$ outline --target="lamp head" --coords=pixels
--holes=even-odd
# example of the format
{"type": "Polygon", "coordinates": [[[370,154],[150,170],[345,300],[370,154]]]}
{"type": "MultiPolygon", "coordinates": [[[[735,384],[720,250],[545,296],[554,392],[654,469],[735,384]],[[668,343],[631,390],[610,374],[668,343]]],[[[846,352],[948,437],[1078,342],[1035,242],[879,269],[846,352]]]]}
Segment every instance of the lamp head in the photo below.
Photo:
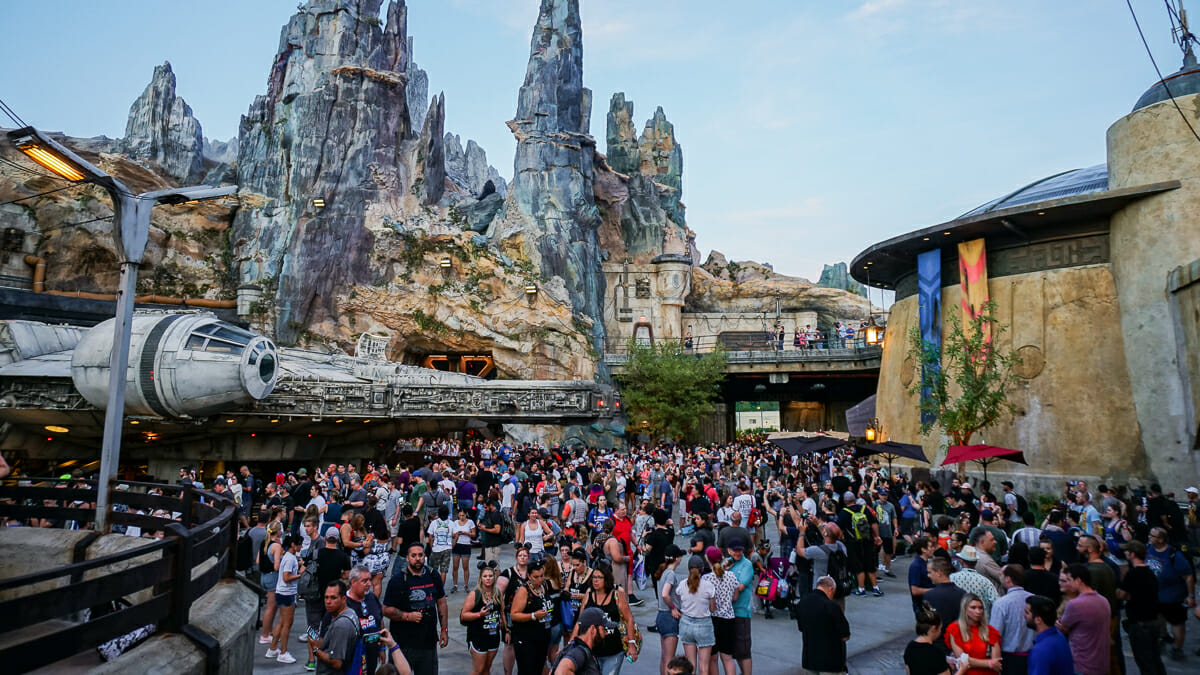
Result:
{"type": "Polygon", "coordinates": [[[33,127],[25,127],[8,132],[7,137],[17,148],[38,164],[65,179],[75,181],[106,179],[110,176],[86,161],[64,146],[33,127]]]}

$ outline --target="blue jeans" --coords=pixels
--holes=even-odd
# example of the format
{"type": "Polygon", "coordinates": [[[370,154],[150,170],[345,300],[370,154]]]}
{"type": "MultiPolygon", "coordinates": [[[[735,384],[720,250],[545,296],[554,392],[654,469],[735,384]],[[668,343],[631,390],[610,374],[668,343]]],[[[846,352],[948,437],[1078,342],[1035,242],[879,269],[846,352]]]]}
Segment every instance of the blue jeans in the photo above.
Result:
{"type": "Polygon", "coordinates": [[[624,661],[625,654],[624,652],[605,657],[597,657],[597,659],[602,675],[619,675],[624,661]]]}

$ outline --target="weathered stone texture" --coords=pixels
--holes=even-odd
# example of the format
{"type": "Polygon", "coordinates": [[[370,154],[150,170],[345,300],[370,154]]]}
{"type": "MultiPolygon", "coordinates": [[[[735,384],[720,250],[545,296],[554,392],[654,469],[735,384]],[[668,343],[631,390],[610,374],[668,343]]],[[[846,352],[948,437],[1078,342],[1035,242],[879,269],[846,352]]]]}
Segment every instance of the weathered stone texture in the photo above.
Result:
{"type": "Polygon", "coordinates": [[[176,96],[176,79],[169,61],[155,67],[151,81],[141,95],[131,106],[124,137],[121,142],[121,149],[131,157],[152,161],[181,183],[189,184],[201,178],[204,141],[200,123],[192,114],[192,110],[181,97],[176,96]]]}
{"type": "Polygon", "coordinates": [[[494,190],[504,197],[507,191],[507,183],[495,168],[488,164],[486,152],[473,140],[468,139],[465,150],[459,135],[447,132],[444,139],[446,174],[457,186],[475,197],[482,197],[487,182],[491,180],[494,190]]]}
{"type": "MultiPolygon", "coordinates": [[[[1140,425],[1141,439],[1154,476],[1170,491],[1189,486],[1184,477],[1200,475],[1200,454],[1191,449],[1197,434],[1196,420],[1190,417],[1185,401],[1186,391],[1180,374],[1176,340],[1180,338],[1164,291],[1169,270],[1200,258],[1200,214],[1194,206],[1200,201],[1200,157],[1196,156],[1196,139],[1172,102],[1164,101],[1135,111],[1114,123],[1107,132],[1109,189],[1117,189],[1173,180],[1180,181],[1181,187],[1130,204],[1112,216],[1110,227],[1111,262],[1120,298],[1120,325],[1124,340],[1124,358],[1137,408],[1136,417],[1125,418],[1129,426],[1140,425]]],[[[1189,95],[1176,101],[1193,128],[1200,127],[1200,95],[1189,95]]]]}
{"type": "MultiPolygon", "coordinates": [[[[382,0],[310,0],[284,27],[266,95],[257,97],[242,121],[239,137],[238,177],[244,200],[234,225],[234,255],[240,265],[240,281],[250,283],[277,279],[273,333],[284,342],[294,341],[300,328],[320,322],[336,311],[336,289],[372,280],[369,262],[373,236],[363,224],[371,203],[399,202],[412,192],[428,203],[440,198],[442,169],[436,147],[442,142],[441,120],[425,120],[424,127],[414,127],[408,111],[407,72],[411,69],[406,32],[407,10],[403,0],[391,1],[382,27],[377,19],[382,0]],[[428,138],[421,176],[426,182],[414,191],[411,157],[416,142],[414,129],[437,127],[436,137],[428,138]],[[324,207],[313,206],[313,198],[324,199],[324,207]]],[[[433,109],[445,114],[437,100],[433,109]]]]}
{"type": "Polygon", "coordinates": [[[582,85],[583,44],[578,0],[542,0],[531,42],[531,51],[524,83],[520,90],[516,117],[508,123],[518,142],[505,216],[494,221],[488,232],[490,239],[505,250],[532,261],[544,276],[561,278],[576,311],[596,321],[597,345],[603,337],[602,310],[604,292],[599,242],[596,229],[601,224],[592,189],[595,140],[587,133],[591,94],[582,85]]]}
{"type": "MultiPolygon", "coordinates": [[[[1136,420],[1129,374],[1111,365],[1124,361],[1125,345],[1120,333],[1111,329],[1120,319],[1114,279],[1108,265],[1095,265],[990,279],[989,284],[1000,322],[1012,326],[998,344],[1003,349],[1018,349],[1025,362],[1020,371],[1030,379],[1022,379],[1009,399],[1018,407],[1018,423],[1008,419],[976,435],[971,442],[1023,449],[1029,466],[998,463],[988,470],[994,484],[1004,475],[1024,484],[1028,490],[1050,493],[1061,491],[1062,480],[1082,478],[1112,484],[1147,478],[1136,420]],[[1097,476],[1095,467],[1110,467],[1110,473],[1097,476]]],[[[945,454],[936,431],[928,437],[921,437],[917,397],[905,391],[915,376],[915,363],[908,358],[909,332],[917,323],[917,296],[910,296],[892,305],[879,381],[876,412],[892,440],[922,444],[936,466],[945,454]]],[[[944,311],[958,311],[961,290],[956,286],[942,289],[944,311]]],[[[949,323],[944,321],[943,341],[949,323]]]]}
{"type": "Polygon", "coordinates": [[[850,277],[846,262],[839,262],[833,265],[824,265],[817,285],[824,288],[831,288],[844,290],[861,295],[866,294],[864,285],[850,277]]]}

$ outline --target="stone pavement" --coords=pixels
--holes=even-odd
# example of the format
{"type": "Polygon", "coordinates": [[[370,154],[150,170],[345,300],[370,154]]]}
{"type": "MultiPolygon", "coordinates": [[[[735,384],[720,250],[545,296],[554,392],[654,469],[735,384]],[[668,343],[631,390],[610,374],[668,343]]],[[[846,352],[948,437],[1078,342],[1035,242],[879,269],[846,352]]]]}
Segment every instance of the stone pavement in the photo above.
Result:
{"type": "MultiPolygon", "coordinates": [[[[881,588],[886,592],[883,597],[847,598],[847,613],[852,635],[847,647],[850,673],[865,675],[904,675],[903,650],[913,635],[911,606],[904,578],[911,557],[903,557],[892,565],[898,579],[881,577],[881,588]]],[[[794,622],[786,619],[786,613],[776,612],[774,619],[768,620],[759,613],[753,620],[753,663],[755,675],[794,675],[803,672],[800,666],[802,640],[794,622]]],[[[469,673],[471,669],[465,639],[465,628],[460,625],[457,618],[466,594],[461,590],[448,596],[450,612],[450,644],[440,655],[440,673],[455,675],[469,673]]],[[[643,654],[636,664],[624,663],[623,675],[650,675],[656,673],[661,652],[658,636],[645,630],[654,621],[655,611],[649,592],[639,593],[647,601],[640,607],[632,608],[638,625],[642,627],[644,638],[643,654]]],[[[297,675],[302,673],[307,648],[297,638],[304,627],[302,606],[292,629],[291,651],[299,663],[286,665],[264,658],[266,647],[257,645],[253,672],[262,674],[297,675]]],[[[1176,675],[1199,672],[1200,658],[1192,653],[1200,646],[1200,622],[1190,619],[1186,661],[1176,662],[1163,658],[1169,674],[1176,675]]],[[[1125,647],[1128,674],[1137,672],[1126,640],[1125,647]]],[[[501,556],[502,566],[511,566],[513,562],[511,551],[507,550],[501,556]]],[[[502,675],[503,669],[498,655],[491,673],[502,675]]],[[[676,542],[684,546],[687,542],[681,539],[676,542]]]]}

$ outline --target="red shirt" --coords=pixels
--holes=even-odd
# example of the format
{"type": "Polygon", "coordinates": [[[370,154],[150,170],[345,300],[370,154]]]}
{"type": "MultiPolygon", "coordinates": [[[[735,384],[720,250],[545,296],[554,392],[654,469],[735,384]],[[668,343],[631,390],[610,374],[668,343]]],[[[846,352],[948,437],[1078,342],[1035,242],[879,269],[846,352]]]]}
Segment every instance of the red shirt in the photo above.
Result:
{"type": "MultiPolygon", "coordinates": [[[[971,658],[980,659],[989,659],[991,654],[990,645],[999,644],[1000,638],[999,632],[994,628],[989,628],[986,641],[980,636],[979,629],[976,625],[969,628],[969,639],[964,640],[960,630],[960,624],[957,620],[949,624],[945,631],[945,639],[947,646],[951,646],[951,637],[971,658]]],[[[984,668],[971,668],[966,671],[966,675],[995,675],[995,671],[984,668]]]]}
{"type": "Polygon", "coordinates": [[[622,518],[618,518],[614,517],[614,527],[612,535],[616,538],[624,545],[627,555],[632,551],[632,529],[633,523],[628,517],[622,518]]]}

